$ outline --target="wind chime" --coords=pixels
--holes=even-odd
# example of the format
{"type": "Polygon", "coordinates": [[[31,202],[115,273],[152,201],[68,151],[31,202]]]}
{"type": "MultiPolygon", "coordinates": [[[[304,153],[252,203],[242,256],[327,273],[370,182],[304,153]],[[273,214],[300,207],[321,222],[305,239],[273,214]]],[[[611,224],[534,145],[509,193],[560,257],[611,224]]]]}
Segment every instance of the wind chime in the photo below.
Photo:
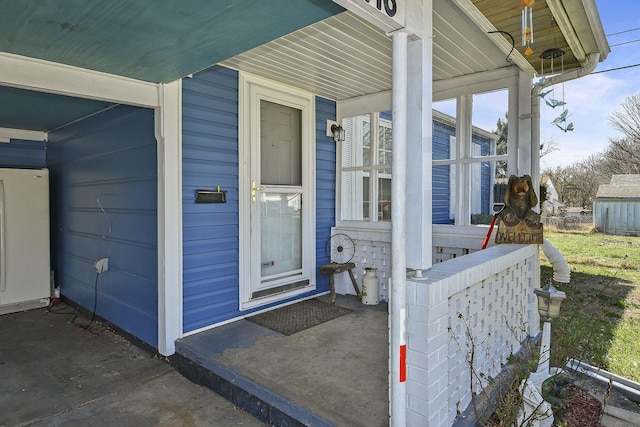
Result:
{"type": "MultiPolygon", "coordinates": [[[[564,73],[564,59],[565,51],[557,47],[545,50],[540,56],[541,60],[541,75],[543,76],[536,84],[540,86],[544,86],[548,83],[548,79],[544,76],[546,72],[553,75],[557,71],[555,68],[555,62],[559,57],[560,61],[560,73],[564,73]],[[545,61],[548,61],[548,66],[545,70],[545,61]]],[[[545,92],[541,92],[538,96],[545,100],[545,102],[550,108],[562,107],[566,104],[564,96],[564,82],[562,85],[562,100],[557,99],[555,95],[555,87],[545,92]],[[550,93],[551,95],[548,99],[546,98],[550,93]]],[[[556,126],[564,132],[573,131],[574,127],[573,123],[567,123],[569,116],[569,111],[565,108],[559,116],[550,123],[556,126]]],[[[553,33],[555,42],[555,26],[553,33]]]]}
{"type": "Polygon", "coordinates": [[[522,8],[521,15],[522,37],[522,46],[526,47],[524,51],[524,55],[528,56],[533,54],[533,49],[530,47],[534,40],[533,35],[533,14],[532,7],[536,0],[522,0],[517,6],[522,8]]]}
{"type": "MultiPolygon", "coordinates": [[[[548,70],[551,74],[555,73],[554,63],[557,58],[560,58],[561,62],[560,73],[564,71],[563,57],[565,53],[561,48],[552,48],[544,51],[541,55],[541,74],[544,75],[545,71],[545,61],[549,61],[550,70],[548,70]]],[[[561,107],[566,105],[564,94],[564,84],[562,84],[562,100],[557,99],[555,96],[555,88],[545,92],[541,92],[539,96],[544,99],[546,104],[552,108],[561,107]],[[546,97],[549,93],[553,94],[547,99],[546,97]]],[[[551,122],[551,124],[555,125],[564,132],[573,131],[574,127],[573,123],[566,123],[569,117],[569,113],[568,109],[564,109],[560,115],[551,122]]]]}

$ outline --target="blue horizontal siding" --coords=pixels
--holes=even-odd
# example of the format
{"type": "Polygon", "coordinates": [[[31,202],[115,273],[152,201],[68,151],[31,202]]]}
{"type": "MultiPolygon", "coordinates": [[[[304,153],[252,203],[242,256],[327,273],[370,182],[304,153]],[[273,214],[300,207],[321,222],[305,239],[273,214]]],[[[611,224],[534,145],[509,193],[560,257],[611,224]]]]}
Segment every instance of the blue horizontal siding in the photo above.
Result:
{"type": "MultiPolygon", "coordinates": [[[[446,165],[434,166],[432,170],[432,224],[451,224],[452,222],[449,217],[450,195],[450,167],[446,165]]],[[[432,132],[432,155],[434,160],[446,159],[450,158],[450,136],[455,135],[455,128],[434,120],[432,132]]]]}
{"type": "MultiPolygon", "coordinates": [[[[491,187],[492,180],[491,177],[491,168],[489,162],[483,162],[481,165],[481,214],[487,214],[492,213],[492,208],[490,205],[490,196],[493,191],[491,187]]],[[[491,154],[490,151],[491,141],[487,138],[482,137],[476,134],[472,134],[472,142],[479,145],[482,156],[487,156],[491,154]]]]}
{"type": "MultiPolygon", "coordinates": [[[[238,187],[239,166],[238,157],[238,75],[235,71],[219,67],[213,67],[183,81],[183,296],[183,321],[185,333],[249,313],[239,311],[239,228],[238,187]],[[227,192],[227,204],[195,204],[195,190],[216,188],[218,184],[227,192]]],[[[334,102],[318,98],[316,102],[316,202],[317,206],[316,217],[317,234],[315,250],[319,257],[318,265],[325,262],[324,245],[335,222],[335,142],[325,135],[326,120],[336,118],[336,107],[334,102]]],[[[317,293],[328,290],[328,277],[317,273],[317,293]]],[[[305,298],[313,293],[308,293],[297,298],[305,298]]]]}
{"type": "Polygon", "coordinates": [[[332,138],[326,136],[326,120],[336,120],[336,103],[316,96],[316,218],[316,273],[317,287],[318,291],[329,291],[329,285],[328,275],[319,274],[319,268],[324,264],[330,261],[327,257],[325,251],[325,245],[331,234],[331,229],[335,224],[336,167],[336,145],[332,138]]]}
{"type": "Polygon", "coordinates": [[[0,143],[0,168],[26,168],[41,169],[46,167],[46,157],[45,142],[39,141],[31,141],[16,139],[11,139],[10,144],[0,143]]]}
{"type": "Polygon", "coordinates": [[[47,162],[51,178],[52,254],[56,280],[63,294],[90,311],[94,309],[94,291],[96,274],[93,264],[100,257],[109,257],[109,270],[98,277],[96,314],[151,345],[157,345],[158,330],[157,233],[157,150],[154,134],[154,115],[152,110],[123,106],[119,106],[48,133],[47,162]]]}
{"type": "Polygon", "coordinates": [[[238,178],[239,174],[238,155],[238,72],[220,67],[213,67],[183,81],[183,273],[183,320],[185,333],[238,315],[239,303],[239,237],[238,178]],[[219,184],[227,193],[227,204],[195,204],[195,190],[216,188],[219,184]]]}

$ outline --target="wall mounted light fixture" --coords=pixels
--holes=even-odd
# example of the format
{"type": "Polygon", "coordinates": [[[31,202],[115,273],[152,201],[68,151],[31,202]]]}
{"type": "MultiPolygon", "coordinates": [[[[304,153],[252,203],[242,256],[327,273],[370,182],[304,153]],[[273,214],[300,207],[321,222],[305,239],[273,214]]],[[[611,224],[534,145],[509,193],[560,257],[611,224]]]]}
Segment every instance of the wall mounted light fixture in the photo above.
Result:
{"type": "Polygon", "coordinates": [[[332,124],[330,129],[333,136],[334,141],[337,142],[344,141],[345,139],[345,132],[344,128],[340,125],[334,124],[332,124]]]}

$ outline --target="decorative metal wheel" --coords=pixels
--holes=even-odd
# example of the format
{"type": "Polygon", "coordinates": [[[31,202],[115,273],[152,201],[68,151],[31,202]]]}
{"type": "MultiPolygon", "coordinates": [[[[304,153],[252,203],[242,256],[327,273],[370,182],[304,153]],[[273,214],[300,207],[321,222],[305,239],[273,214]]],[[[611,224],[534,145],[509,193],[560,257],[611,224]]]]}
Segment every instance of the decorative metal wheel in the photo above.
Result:
{"type": "Polygon", "coordinates": [[[328,258],[334,263],[341,264],[345,264],[351,261],[355,254],[355,244],[351,238],[345,234],[339,233],[330,237],[327,241],[325,247],[325,252],[328,258]]]}

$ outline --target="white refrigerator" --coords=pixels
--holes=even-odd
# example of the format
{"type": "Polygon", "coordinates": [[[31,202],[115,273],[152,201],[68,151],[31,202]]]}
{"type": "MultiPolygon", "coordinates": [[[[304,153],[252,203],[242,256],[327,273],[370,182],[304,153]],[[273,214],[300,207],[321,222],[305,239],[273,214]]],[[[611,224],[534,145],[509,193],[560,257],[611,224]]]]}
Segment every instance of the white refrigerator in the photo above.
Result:
{"type": "Polygon", "coordinates": [[[50,274],[49,182],[48,169],[12,169],[0,168],[0,314],[4,314],[47,306],[51,295],[50,274]]]}

